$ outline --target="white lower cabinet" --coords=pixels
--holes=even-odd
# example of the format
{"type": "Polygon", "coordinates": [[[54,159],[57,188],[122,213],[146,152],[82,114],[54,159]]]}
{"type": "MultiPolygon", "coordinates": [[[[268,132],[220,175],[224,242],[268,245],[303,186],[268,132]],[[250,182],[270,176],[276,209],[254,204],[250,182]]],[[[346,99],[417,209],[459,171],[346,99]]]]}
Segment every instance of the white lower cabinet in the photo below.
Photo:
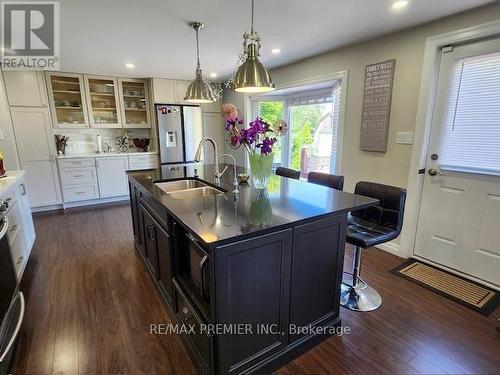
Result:
{"type": "Polygon", "coordinates": [[[97,168],[97,172],[100,195],[101,198],[113,197],[117,196],[128,195],[128,182],[126,172],[128,169],[128,156],[119,156],[117,157],[110,157],[96,158],[97,168]]]}
{"type": "Polygon", "coordinates": [[[5,214],[8,220],[9,226],[7,230],[7,237],[10,247],[12,259],[14,263],[18,279],[21,279],[23,273],[25,268],[35,240],[35,234],[29,199],[28,199],[25,181],[22,176],[6,191],[2,192],[0,198],[5,204],[6,212],[5,214]]]}
{"type": "Polygon", "coordinates": [[[129,162],[129,170],[138,170],[153,169],[158,168],[159,162],[158,155],[154,154],[148,154],[146,155],[132,155],[128,156],[129,162]]]}

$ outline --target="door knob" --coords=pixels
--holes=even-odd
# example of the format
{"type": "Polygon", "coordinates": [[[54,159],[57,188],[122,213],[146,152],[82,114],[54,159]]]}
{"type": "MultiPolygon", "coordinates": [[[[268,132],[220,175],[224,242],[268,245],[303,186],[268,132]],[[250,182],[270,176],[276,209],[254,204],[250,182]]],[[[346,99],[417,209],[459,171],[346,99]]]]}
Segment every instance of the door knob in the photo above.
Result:
{"type": "Polygon", "coordinates": [[[429,168],[428,173],[430,176],[442,175],[441,171],[437,169],[430,169],[429,168]]]}

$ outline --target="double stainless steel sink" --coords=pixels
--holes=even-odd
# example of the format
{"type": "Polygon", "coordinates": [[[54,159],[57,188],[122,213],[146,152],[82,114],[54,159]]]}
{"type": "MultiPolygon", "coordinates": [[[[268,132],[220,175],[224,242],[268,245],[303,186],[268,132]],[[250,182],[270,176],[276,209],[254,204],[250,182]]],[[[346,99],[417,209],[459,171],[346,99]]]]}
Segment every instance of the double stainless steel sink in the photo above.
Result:
{"type": "Polygon", "coordinates": [[[198,180],[194,180],[182,180],[162,182],[155,183],[156,186],[167,194],[174,199],[182,200],[199,198],[213,196],[223,195],[225,193],[218,189],[212,187],[198,180]]]}

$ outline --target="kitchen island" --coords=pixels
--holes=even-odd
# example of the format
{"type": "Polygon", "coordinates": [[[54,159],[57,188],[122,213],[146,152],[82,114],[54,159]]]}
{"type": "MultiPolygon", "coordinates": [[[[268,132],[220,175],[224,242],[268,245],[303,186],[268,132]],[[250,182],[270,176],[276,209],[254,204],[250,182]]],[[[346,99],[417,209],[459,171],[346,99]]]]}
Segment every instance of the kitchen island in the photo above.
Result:
{"type": "Polygon", "coordinates": [[[129,172],[129,180],[135,243],[167,305],[179,324],[187,327],[183,340],[200,372],[213,374],[267,372],[277,369],[333,334],[340,325],[339,300],[348,212],[376,204],[377,200],[277,176],[272,177],[265,192],[256,190],[247,184],[239,184],[239,194],[233,194],[230,169],[222,180],[221,190],[212,185],[214,169],[211,165],[193,165],[154,170],[129,172]],[[180,182],[172,184],[162,182],[173,178],[180,182]],[[185,190],[179,194],[181,185],[185,190]]]}

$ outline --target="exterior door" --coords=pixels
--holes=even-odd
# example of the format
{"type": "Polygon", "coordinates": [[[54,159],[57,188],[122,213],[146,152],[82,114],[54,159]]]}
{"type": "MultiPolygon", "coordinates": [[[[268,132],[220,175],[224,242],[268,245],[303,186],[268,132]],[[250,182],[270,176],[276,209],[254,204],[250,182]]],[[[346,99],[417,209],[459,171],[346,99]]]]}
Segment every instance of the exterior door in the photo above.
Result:
{"type": "Polygon", "coordinates": [[[496,285],[500,285],[500,99],[500,38],[461,46],[444,48],[442,53],[434,112],[418,227],[415,251],[416,255],[496,285]]]}
{"type": "Polygon", "coordinates": [[[22,168],[26,170],[26,178],[29,200],[33,207],[39,207],[57,204],[61,202],[60,195],[59,181],[53,151],[54,146],[50,129],[50,122],[47,108],[25,107],[12,107],[11,112],[18,149],[19,156],[22,168]]]}

